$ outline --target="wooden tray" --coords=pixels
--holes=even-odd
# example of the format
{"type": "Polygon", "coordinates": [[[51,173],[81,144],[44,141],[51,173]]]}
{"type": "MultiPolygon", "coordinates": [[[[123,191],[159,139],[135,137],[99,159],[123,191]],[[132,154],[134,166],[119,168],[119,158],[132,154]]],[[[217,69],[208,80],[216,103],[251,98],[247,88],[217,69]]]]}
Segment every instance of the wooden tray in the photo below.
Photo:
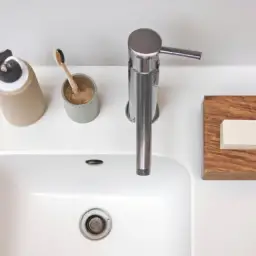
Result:
{"type": "Polygon", "coordinates": [[[203,105],[204,125],[204,167],[202,177],[209,180],[256,180],[256,150],[220,150],[220,125],[224,119],[256,120],[256,96],[205,96],[203,105]]]}

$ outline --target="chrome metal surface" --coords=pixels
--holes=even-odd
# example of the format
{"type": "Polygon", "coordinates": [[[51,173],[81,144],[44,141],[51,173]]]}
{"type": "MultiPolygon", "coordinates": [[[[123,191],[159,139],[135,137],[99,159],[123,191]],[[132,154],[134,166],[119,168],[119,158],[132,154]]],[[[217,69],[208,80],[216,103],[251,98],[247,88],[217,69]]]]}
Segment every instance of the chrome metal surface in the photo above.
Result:
{"type": "Polygon", "coordinates": [[[166,47],[162,46],[160,50],[160,53],[174,55],[178,56],[191,58],[198,59],[200,60],[201,58],[202,53],[198,51],[194,51],[182,49],[170,47],[166,47]]]}
{"type": "Polygon", "coordinates": [[[98,208],[94,208],[84,213],[80,220],[79,225],[81,233],[87,238],[91,240],[100,240],[107,236],[110,232],[112,228],[112,221],[110,216],[107,212],[103,210],[98,208]]]}
{"type": "Polygon", "coordinates": [[[97,234],[95,235],[102,233],[104,231],[105,227],[106,223],[105,225],[105,220],[99,216],[97,215],[95,215],[88,219],[86,224],[88,232],[92,233],[93,234],[97,234]]]}
{"type": "Polygon", "coordinates": [[[131,33],[128,39],[128,48],[136,54],[143,57],[146,55],[150,56],[151,55],[157,55],[159,52],[161,48],[162,44],[162,40],[158,33],[157,33],[151,29],[143,28],[136,30],[131,33]]]}
{"type": "Polygon", "coordinates": [[[136,132],[137,142],[136,146],[137,158],[137,175],[150,175],[151,155],[151,138],[152,108],[152,93],[153,75],[153,71],[148,74],[137,74],[137,100],[136,117],[138,121],[136,123],[136,132]]]}
{"type": "Polygon", "coordinates": [[[129,56],[128,69],[129,91],[129,101],[127,107],[127,116],[132,122],[136,122],[136,139],[137,141],[136,146],[137,162],[136,160],[137,174],[140,175],[145,176],[150,174],[151,160],[151,154],[152,120],[159,116],[159,111],[157,101],[157,97],[159,78],[159,54],[162,53],[197,59],[201,59],[201,52],[179,49],[180,48],[162,47],[162,40],[158,33],[148,28],[142,28],[132,32],[128,39],[128,50],[129,56]]]}
{"type": "MultiPolygon", "coordinates": [[[[127,117],[131,122],[135,123],[135,119],[131,119],[129,111],[129,101],[126,105],[125,109],[125,113],[127,117]]],[[[153,117],[152,122],[153,123],[158,119],[160,111],[159,108],[158,104],[157,104],[155,116],[153,117]]]]}

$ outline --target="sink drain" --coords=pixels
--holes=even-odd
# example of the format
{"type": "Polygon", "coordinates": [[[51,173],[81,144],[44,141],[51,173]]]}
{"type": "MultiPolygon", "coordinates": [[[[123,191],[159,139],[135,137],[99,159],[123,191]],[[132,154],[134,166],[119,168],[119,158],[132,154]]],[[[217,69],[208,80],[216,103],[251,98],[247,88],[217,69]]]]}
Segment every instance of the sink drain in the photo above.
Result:
{"type": "Polygon", "coordinates": [[[79,223],[81,233],[87,238],[91,240],[98,240],[102,239],[107,236],[110,232],[112,227],[112,222],[111,218],[107,212],[102,210],[103,209],[93,208],[95,209],[91,209],[83,214],[82,218],[81,216],[80,225],[79,223]]]}

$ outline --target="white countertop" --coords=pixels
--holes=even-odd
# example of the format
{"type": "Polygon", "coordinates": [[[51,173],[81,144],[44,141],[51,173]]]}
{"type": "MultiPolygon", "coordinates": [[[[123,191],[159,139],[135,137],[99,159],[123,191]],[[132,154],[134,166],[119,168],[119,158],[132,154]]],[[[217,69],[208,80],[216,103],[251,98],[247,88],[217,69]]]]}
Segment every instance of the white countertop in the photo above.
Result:
{"type": "MultiPolygon", "coordinates": [[[[256,181],[202,181],[201,174],[203,163],[202,104],[204,95],[256,95],[256,67],[226,67],[161,67],[160,76],[160,88],[159,95],[160,117],[153,126],[153,153],[168,156],[176,160],[187,168],[192,178],[192,251],[194,256],[254,256],[256,249],[255,239],[256,235],[256,181]]],[[[135,125],[129,122],[125,115],[125,107],[128,97],[127,67],[102,67],[71,67],[72,72],[83,72],[93,77],[98,87],[101,100],[101,112],[96,120],[85,125],[77,124],[68,119],[64,111],[60,91],[61,85],[65,77],[62,71],[57,67],[34,67],[42,88],[49,102],[49,107],[43,118],[35,124],[28,127],[18,128],[9,124],[1,116],[0,123],[0,154],[42,154],[56,153],[61,154],[75,153],[92,154],[112,154],[135,153],[135,125]],[[74,136],[70,137],[71,131],[74,136]]]]}

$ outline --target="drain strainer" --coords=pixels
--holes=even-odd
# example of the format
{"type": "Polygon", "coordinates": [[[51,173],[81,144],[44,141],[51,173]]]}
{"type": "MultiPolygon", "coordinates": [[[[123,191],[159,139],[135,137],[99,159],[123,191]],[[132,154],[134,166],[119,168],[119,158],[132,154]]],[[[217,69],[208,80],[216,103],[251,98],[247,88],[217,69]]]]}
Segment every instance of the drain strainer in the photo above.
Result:
{"type": "Polygon", "coordinates": [[[89,211],[85,212],[81,218],[79,226],[80,226],[80,230],[83,235],[87,238],[91,240],[98,240],[102,239],[107,236],[110,232],[112,227],[112,221],[110,216],[107,212],[103,210],[98,208],[93,208],[95,209],[90,209],[89,211]]]}

